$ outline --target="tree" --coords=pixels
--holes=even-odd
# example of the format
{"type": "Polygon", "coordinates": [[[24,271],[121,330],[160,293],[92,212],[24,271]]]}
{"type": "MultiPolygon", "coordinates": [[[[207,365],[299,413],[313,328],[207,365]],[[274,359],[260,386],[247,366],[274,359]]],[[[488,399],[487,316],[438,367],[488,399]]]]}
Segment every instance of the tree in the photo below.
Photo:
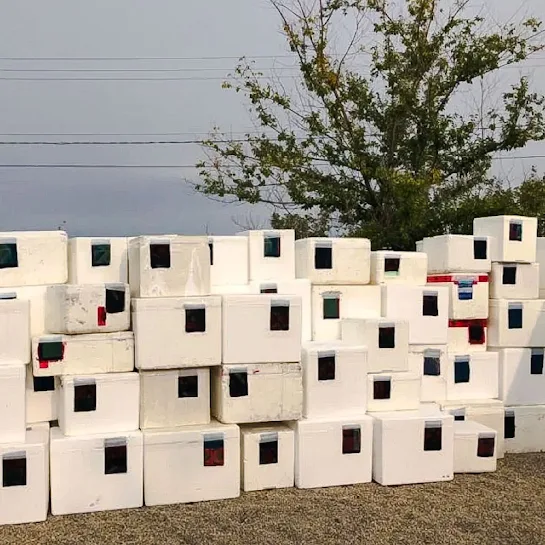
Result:
{"type": "Polygon", "coordinates": [[[323,236],[329,233],[369,237],[374,247],[413,251],[416,239],[445,232],[471,232],[474,216],[517,212],[522,204],[544,216],[545,201],[537,202],[532,195],[545,193],[537,173],[519,188],[508,187],[490,173],[493,156],[524,147],[530,141],[544,141],[544,98],[531,90],[528,80],[523,77],[503,91],[499,101],[491,107],[482,104],[474,111],[462,112],[459,101],[460,92],[484,81],[503,67],[522,61],[543,48],[541,22],[532,18],[516,24],[505,24],[494,30],[485,27],[485,19],[469,14],[469,0],[403,0],[403,9],[397,11],[391,0],[271,0],[298,65],[301,80],[291,89],[266,78],[243,58],[235,71],[235,83],[224,82],[225,87],[244,94],[259,131],[239,140],[229,139],[216,128],[203,145],[209,159],[198,164],[201,180],[196,189],[206,194],[249,203],[265,203],[273,209],[272,224],[275,228],[296,228],[298,236],[323,236]],[[343,21],[355,27],[347,48],[340,55],[335,52],[333,35],[343,21]],[[367,74],[354,62],[362,58],[369,64],[367,74]]]}

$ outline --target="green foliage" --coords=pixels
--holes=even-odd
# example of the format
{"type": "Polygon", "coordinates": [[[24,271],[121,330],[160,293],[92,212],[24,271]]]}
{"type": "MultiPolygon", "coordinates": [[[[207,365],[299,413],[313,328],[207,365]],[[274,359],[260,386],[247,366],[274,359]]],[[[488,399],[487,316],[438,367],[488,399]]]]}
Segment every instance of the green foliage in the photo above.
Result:
{"type": "Polygon", "coordinates": [[[394,3],[387,0],[311,0],[307,6],[304,0],[271,0],[279,15],[288,44],[298,63],[301,79],[294,93],[266,79],[242,59],[235,72],[235,83],[224,83],[224,87],[243,94],[261,133],[247,134],[243,141],[233,141],[216,131],[203,144],[209,159],[199,163],[201,181],[196,188],[206,194],[252,203],[265,203],[273,208],[272,226],[296,228],[298,237],[332,233],[370,237],[375,248],[414,249],[414,241],[440,232],[471,232],[473,216],[503,213],[545,214],[545,189],[537,174],[516,189],[505,187],[490,175],[492,156],[524,147],[528,142],[544,140],[544,98],[532,91],[525,77],[503,92],[500,105],[465,114],[456,109],[458,93],[504,66],[522,61],[543,47],[538,40],[542,23],[533,19],[487,32],[484,28],[484,18],[467,15],[468,0],[405,0],[405,12],[395,13],[394,3]],[[345,55],[333,53],[331,34],[342,20],[356,23],[355,35],[345,55]],[[364,54],[361,28],[365,21],[372,21],[368,52],[369,74],[364,75],[351,64],[353,53],[364,54]]]}

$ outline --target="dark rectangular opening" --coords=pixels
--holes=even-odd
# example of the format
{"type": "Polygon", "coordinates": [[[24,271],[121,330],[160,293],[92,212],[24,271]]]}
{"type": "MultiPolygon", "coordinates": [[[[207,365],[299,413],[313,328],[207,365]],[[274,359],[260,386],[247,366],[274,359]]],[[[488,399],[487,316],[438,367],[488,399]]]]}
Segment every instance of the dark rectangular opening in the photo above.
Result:
{"type": "Polygon", "coordinates": [[[259,443],[259,465],[278,464],[278,440],[273,441],[264,441],[259,443]]]}
{"type": "Polygon", "coordinates": [[[178,398],[198,398],[198,375],[192,375],[190,376],[178,376],[178,398]]]}
{"type": "Polygon", "coordinates": [[[493,457],[495,449],[495,441],[494,437],[479,437],[478,440],[477,457],[493,457]]]}
{"type": "Polygon", "coordinates": [[[224,464],[224,439],[205,439],[203,444],[204,446],[204,467],[223,466],[224,464]]]}
{"type": "Polygon", "coordinates": [[[426,376],[440,376],[441,372],[440,357],[434,356],[424,356],[423,367],[423,374],[426,376]]]}
{"type": "Polygon", "coordinates": [[[185,329],[186,333],[206,332],[206,308],[185,308],[185,329]]]}
{"type": "Polygon", "coordinates": [[[4,455],[2,462],[3,487],[26,486],[27,482],[27,464],[26,455],[11,456],[9,455],[4,455]]]}
{"type": "Polygon", "coordinates": [[[240,371],[236,372],[229,372],[229,389],[230,397],[243,397],[248,395],[248,380],[247,371],[240,371]]]}
{"type": "Polygon", "coordinates": [[[378,400],[390,399],[391,395],[391,379],[381,379],[379,380],[374,380],[373,387],[373,399],[378,400]]]}
{"type": "Polygon", "coordinates": [[[17,243],[0,243],[0,269],[11,268],[18,268],[18,260],[17,243]]]}
{"type": "Polygon", "coordinates": [[[422,310],[423,316],[438,316],[438,298],[437,294],[423,294],[423,303],[422,310]]]}
{"type": "Polygon", "coordinates": [[[78,384],[74,385],[74,412],[90,412],[96,410],[96,384],[78,384]]]}
{"type": "Polygon", "coordinates": [[[109,314],[121,313],[125,311],[125,289],[120,289],[106,288],[106,313],[109,314]]]}
{"type": "Polygon", "coordinates": [[[502,285],[515,285],[516,281],[517,267],[515,266],[503,266],[502,275],[502,285]]]}
{"type": "Polygon", "coordinates": [[[523,313],[522,308],[508,308],[508,329],[522,329],[523,325],[523,313]]]}
{"type": "Polygon", "coordinates": [[[43,377],[33,377],[33,388],[34,392],[38,392],[53,391],[55,390],[55,376],[45,376],[43,377]]]}
{"type": "Polygon", "coordinates": [[[544,355],[543,351],[532,351],[531,358],[531,374],[536,375],[543,374],[544,362],[544,355]]]}
{"type": "Polygon", "coordinates": [[[337,296],[336,298],[330,297],[323,297],[323,319],[339,319],[340,315],[340,300],[337,296]]]}
{"type": "Polygon", "coordinates": [[[394,274],[399,273],[400,265],[400,259],[398,258],[386,257],[384,260],[384,269],[385,273],[387,273],[394,274]]]}
{"type": "Polygon", "coordinates": [[[208,245],[209,249],[209,253],[210,261],[211,266],[214,265],[214,249],[213,242],[209,242],[208,245]]]}
{"type": "Polygon", "coordinates": [[[260,288],[260,293],[263,294],[277,294],[278,292],[278,291],[277,287],[262,287],[264,288],[260,288]]]}
{"type": "Polygon", "coordinates": [[[509,240],[512,241],[522,241],[522,223],[520,222],[511,221],[509,225],[509,240]]]}
{"type": "Polygon", "coordinates": [[[103,244],[91,244],[91,255],[92,267],[105,267],[111,265],[111,246],[108,242],[103,244]]]}
{"type": "Polygon", "coordinates": [[[318,380],[321,381],[331,380],[335,380],[335,372],[336,368],[335,361],[335,356],[334,355],[330,356],[318,356],[318,380]]]}
{"type": "Polygon", "coordinates": [[[454,420],[457,421],[465,421],[465,414],[455,414],[454,416],[454,420]]]}
{"type": "Polygon", "coordinates": [[[170,243],[150,243],[150,264],[152,269],[163,268],[171,268],[171,262],[170,243]]]}
{"type": "Polygon", "coordinates": [[[504,418],[504,439],[510,439],[515,438],[515,426],[516,428],[515,419],[515,414],[506,411],[504,418]]]}
{"type": "Polygon", "coordinates": [[[486,260],[487,258],[487,240],[475,239],[474,240],[474,259],[479,260],[486,260]]]}
{"type": "Polygon", "coordinates": [[[281,255],[281,240],[279,236],[275,236],[273,237],[264,237],[264,257],[279,258],[281,255]]]}
{"type": "Polygon", "coordinates": [[[62,361],[64,354],[64,346],[62,341],[58,341],[54,342],[40,342],[38,346],[38,357],[39,361],[47,362],[62,361]]]}
{"type": "Polygon", "coordinates": [[[343,454],[356,454],[361,452],[361,427],[353,427],[347,428],[343,427],[343,435],[342,450],[343,454]]]}
{"type": "Polygon", "coordinates": [[[469,360],[455,360],[454,365],[454,381],[456,384],[463,383],[470,383],[470,365],[469,360]]]}
{"type": "Polygon", "coordinates": [[[290,328],[290,310],[289,305],[279,305],[272,303],[270,311],[270,331],[288,331],[290,328]]]}
{"type": "Polygon", "coordinates": [[[379,348],[388,348],[390,349],[395,348],[395,327],[392,326],[382,327],[379,326],[379,348]]]}
{"type": "Polygon", "coordinates": [[[480,345],[485,343],[485,329],[483,325],[469,325],[468,329],[469,343],[473,345],[480,345]]]}
{"type": "Polygon", "coordinates": [[[332,269],[332,247],[315,247],[315,269],[321,270],[326,269],[332,269]]]}
{"type": "Polygon", "coordinates": [[[127,444],[117,445],[109,445],[105,442],[104,454],[105,452],[105,474],[118,474],[127,473],[127,444]]]}
{"type": "Polygon", "coordinates": [[[433,426],[426,424],[425,426],[424,441],[424,451],[440,451],[442,448],[442,427],[439,425],[433,425],[433,426]]]}

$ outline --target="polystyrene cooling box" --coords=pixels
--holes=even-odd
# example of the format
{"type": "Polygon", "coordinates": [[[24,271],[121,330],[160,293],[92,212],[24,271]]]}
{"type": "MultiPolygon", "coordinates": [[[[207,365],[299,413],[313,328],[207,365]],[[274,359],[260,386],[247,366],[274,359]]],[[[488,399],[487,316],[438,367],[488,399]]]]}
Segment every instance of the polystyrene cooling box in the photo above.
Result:
{"type": "Polygon", "coordinates": [[[210,254],[211,268],[210,276],[212,288],[218,288],[222,286],[243,285],[248,284],[249,278],[249,262],[248,251],[249,247],[247,237],[233,236],[211,236],[208,240],[210,254]]]}
{"type": "Polygon", "coordinates": [[[491,262],[490,251],[491,239],[486,236],[456,235],[441,235],[432,237],[427,237],[422,240],[418,248],[428,256],[428,274],[445,273],[449,274],[462,272],[487,273],[491,271],[491,262]]]}
{"type": "Polygon", "coordinates": [[[316,419],[304,419],[288,424],[295,430],[295,486],[301,489],[351,485],[370,482],[372,474],[373,423],[370,416],[362,415],[332,417],[316,419]]]}
{"type": "Polygon", "coordinates": [[[78,237],[68,239],[68,284],[79,284],[128,283],[128,239],[124,237],[100,238],[78,237]]]}
{"type": "Polygon", "coordinates": [[[471,320],[449,320],[448,335],[448,342],[447,344],[449,352],[456,353],[482,352],[487,350],[487,341],[488,319],[473,319],[471,320]]]}
{"type": "Polygon", "coordinates": [[[447,377],[447,400],[473,399],[484,399],[497,398],[499,393],[498,386],[498,354],[493,352],[476,352],[471,354],[461,355],[449,354],[448,360],[447,377]]]}
{"type": "Polygon", "coordinates": [[[210,373],[208,368],[140,371],[140,429],[169,428],[185,425],[209,424],[210,420],[210,373]]]}
{"type": "Polygon", "coordinates": [[[239,233],[236,235],[247,237],[248,247],[249,281],[257,281],[275,280],[274,281],[295,279],[295,230],[252,230],[239,233]]]}
{"type": "Polygon", "coordinates": [[[51,231],[35,232],[29,231],[27,232],[6,232],[0,233],[0,287],[23,286],[58,284],[66,283],[68,277],[67,256],[67,234],[62,231],[51,231]]]}
{"type": "Polygon", "coordinates": [[[447,353],[447,349],[446,345],[409,345],[408,367],[411,372],[416,373],[421,377],[421,402],[433,402],[442,400],[446,398],[447,353]]]}
{"type": "Polygon", "coordinates": [[[308,238],[295,241],[295,268],[297,278],[307,278],[314,284],[339,285],[368,284],[370,280],[371,246],[369,239],[359,238],[308,238]]]}
{"type": "Polygon", "coordinates": [[[129,280],[131,296],[141,298],[154,297],[204,296],[210,294],[210,253],[207,236],[192,236],[162,235],[160,236],[140,236],[129,240],[129,280]]]}
{"type": "Polygon", "coordinates": [[[28,363],[30,359],[30,301],[17,299],[15,293],[7,293],[5,294],[0,294],[0,366],[5,362],[15,362],[28,363]]]}
{"type": "Polygon", "coordinates": [[[222,336],[221,324],[222,316],[222,305],[221,296],[207,296],[205,297],[173,297],[132,299],[132,321],[135,338],[135,363],[137,369],[154,369],[208,367],[221,364],[222,336]]]}
{"type": "Polygon", "coordinates": [[[374,423],[373,438],[373,480],[382,485],[399,485],[453,480],[454,460],[453,451],[454,437],[452,416],[441,411],[434,403],[421,405],[417,410],[384,412],[373,414],[374,423]]]}
{"type": "Polygon", "coordinates": [[[371,253],[371,284],[396,284],[425,285],[427,274],[427,257],[426,253],[410,252],[376,251],[371,253]]]}
{"type": "Polygon", "coordinates": [[[245,491],[250,491],[294,487],[294,465],[295,461],[294,440],[294,430],[283,424],[267,424],[261,425],[241,426],[240,432],[241,436],[241,488],[245,491]]]}
{"type": "Polygon", "coordinates": [[[343,342],[353,345],[362,345],[367,347],[368,359],[368,369],[370,373],[378,373],[388,371],[408,371],[409,323],[405,321],[380,318],[373,319],[347,319],[341,321],[341,337],[343,342]]]}
{"type": "Polygon", "coordinates": [[[538,237],[537,240],[536,256],[536,260],[539,265],[539,298],[545,298],[545,237],[538,237]]]}
{"type": "Polygon", "coordinates": [[[144,488],[145,502],[146,506],[196,502],[232,498],[240,496],[240,434],[239,427],[235,425],[223,425],[214,421],[206,425],[190,426],[170,429],[148,430],[144,432],[144,488]]]}
{"type": "Polygon", "coordinates": [[[52,427],[50,437],[51,491],[51,514],[58,515],[82,513],[142,507],[143,503],[143,445],[142,432],[136,431],[109,433],[72,437],[63,435],[59,427],[52,427]]]}
{"type": "Polygon", "coordinates": [[[21,440],[10,443],[0,444],[0,456],[1,460],[0,477],[2,485],[0,489],[0,525],[41,522],[46,520],[49,506],[49,425],[45,423],[30,426],[21,440]]]}
{"type": "Polygon", "coordinates": [[[29,302],[30,308],[30,332],[32,336],[41,335],[47,331],[46,326],[46,297],[48,286],[25,286],[23,287],[14,287],[0,288],[0,297],[5,296],[12,298],[14,294],[16,299],[29,302]]]}
{"type": "Polygon", "coordinates": [[[301,355],[302,323],[302,301],[300,296],[273,294],[261,294],[257,295],[223,295],[222,322],[222,363],[229,364],[296,362],[300,361],[301,355]]]}
{"type": "Polygon", "coordinates": [[[58,378],[51,376],[34,377],[32,371],[32,366],[26,365],[26,423],[32,423],[49,422],[57,419],[57,392],[59,384],[58,378]]]}
{"type": "Polygon", "coordinates": [[[87,335],[46,335],[32,338],[32,356],[33,372],[35,376],[50,376],[68,374],[96,374],[114,372],[128,372],[134,370],[134,337],[133,332],[119,332],[115,333],[103,333],[87,335]]]}
{"type": "Polygon", "coordinates": [[[529,299],[538,299],[540,291],[540,275],[541,267],[539,263],[492,263],[492,270],[490,278],[490,299],[510,299],[514,300],[529,299]]]}
{"type": "Polygon", "coordinates": [[[26,368],[25,364],[17,362],[18,363],[3,363],[0,367],[0,443],[20,442],[24,442],[25,438],[25,372],[26,368]]]}
{"type": "Polygon", "coordinates": [[[443,286],[449,288],[449,319],[454,320],[485,319],[488,317],[489,283],[488,275],[484,274],[480,275],[458,274],[453,275],[429,275],[427,278],[428,285],[432,287],[437,286],[443,286]]]}
{"type": "Polygon", "coordinates": [[[505,407],[504,425],[505,453],[518,453],[541,452],[545,451],[545,405],[535,405],[527,406],[505,407]]]}
{"type": "Polygon", "coordinates": [[[448,288],[439,286],[384,285],[382,289],[382,316],[394,320],[409,321],[409,344],[447,344],[449,292],[448,288]]]}
{"type": "Polygon", "coordinates": [[[545,335],[545,300],[526,300],[514,301],[501,299],[503,300],[490,300],[490,313],[488,325],[488,346],[501,348],[520,347],[543,347],[545,335]]]}
{"type": "Polygon", "coordinates": [[[75,285],[65,284],[67,285],[50,286],[47,291],[46,300],[46,327],[50,333],[65,334],[80,334],[103,333],[125,331],[130,328],[130,292],[128,284],[95,284],[75,285]]]}
{"type": "Polygon", "coordinates": [[[419,407],[421,400],[421,378],[417,373],[407,372],[395,372],[391,373],[381,373],[369,374],[367,378],[367,412],[406,410],[413,410],[419,407]]]}
{"type": "Polygon", "coordinates": [[[222,423],[253,423],[296,420],[301,418],[303,402],[302,371],[300,363],[284,363],[268,364],[224,365],[211,369],[211,407],[213,416],[222,423]]]}
{"type": "Polygon", "coordinates": [[[492,261],[503,262],[522,262],[531,263],[536,261],[537,229],[537,217],[511,216],[505,215],[482,218],[475,218],[473,224],[473,231],[476,236],[490,236],[490,257],[492,261]]]}
{"type": "Polygon", "coordinates": [[[454,421],[454,473],[479,473],[496,471],[497,462],[496,447],[497,432],[494,430],[476,422],[470,421],[454,421]]]}
{"type": "Polygon", "coordinates": [[[314,285],[312,289],[312,330],[313,340],[320,341],[341,340],[341,320],[349,318],[379,318],[381,309],[381,286],[360,286],[314,285]]]}
{"type": "Polygon", "coordinates": [[[343,342],[333,341],[331,342],[310,342],[303,345],[302,354],[303,378],[303,416],[310,418],[352,414],[365,414],[367,407],[367,388],[368,354],[365,346],[348,346],[343,342]]]}

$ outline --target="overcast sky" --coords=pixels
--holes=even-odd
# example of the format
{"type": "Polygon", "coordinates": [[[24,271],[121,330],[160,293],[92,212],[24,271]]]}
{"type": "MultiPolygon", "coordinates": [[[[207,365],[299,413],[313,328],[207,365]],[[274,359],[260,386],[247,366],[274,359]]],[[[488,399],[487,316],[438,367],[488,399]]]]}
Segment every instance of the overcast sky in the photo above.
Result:
{"type": "MultiPolygon", "coordinates": [[[[289,78],[294,71],[275,15],[266,0],[114,0],[33,0],[0,0],[0,141],[44,141],[193,140],[204,137],[214,124],[236,133],[252,129],[238,95],[222,90],[220,84],[242,55],[258,58],[255,65],[289,78]],[[130,78],[134,81],[103,81],[107,78],[130,78]],[[95,81],[77,80],[92,77],[95,81]],[[64,60],[82,58],[95,60],[64,60]]],[[[220,205],[193,193],[183,178],[195,179],[194,164],[201,153],[195,144],[146,146],[0,146],[0,165],[44,164],[125,165],[186,165],[182,168],[65,169],[49,168],[0,168],[0,230],[55,229],[65,220],[69,235],[118,235],[161,232],[230,234],[239,230],[232,219],[244,220],[249,208],[220,205]]],[[[496,168],[515,178],[534,164],[544,169],[543,160],[499,160],[496,168]]],[[[545,53],[530,64],[536,90],[545,93],[545,53]]],[[[520,1],[487,0],[499,20],[513,14],[520,1]]],[[[529,13],[545,18],[545,4],[540,0],[527,0],[517,17],[529,13]]],[[[518,155],[544,154],[542,145],[534,145],[518,155]]],[[[251,209],[253,219],[266,219],[262,209],[251,209]]],[[[516,77],[517,69],[504,72],[499,80],[516,77]]]]}

